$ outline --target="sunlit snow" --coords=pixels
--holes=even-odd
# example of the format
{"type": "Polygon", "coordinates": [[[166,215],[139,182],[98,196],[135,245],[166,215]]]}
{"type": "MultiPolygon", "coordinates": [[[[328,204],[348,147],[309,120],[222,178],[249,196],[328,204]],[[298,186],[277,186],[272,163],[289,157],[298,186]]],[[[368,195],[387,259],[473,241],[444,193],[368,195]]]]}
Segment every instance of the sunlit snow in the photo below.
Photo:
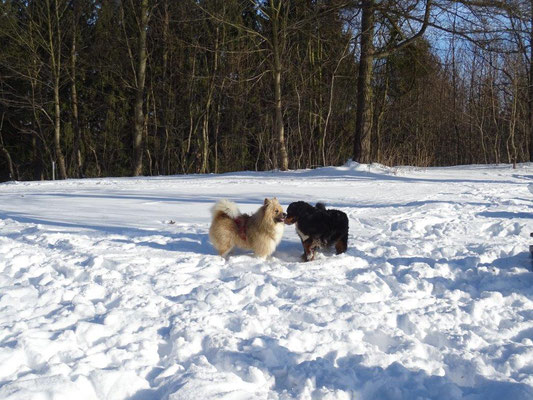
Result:
{"type": "Polygon", "coordinates": [[[531,400],[533,396],[533,274],[529,246],[533,241],[533,197],[527,186],[533,184],[533,164],[478,166],[439,168],[386,167],[351,163],[344,166],[284,172],[244,172],[227,174],[5,183],[0,185],[0,399],[100,400],[313,399],[495,399],[531,400]],[[226,260],[218,256],[208,240],[211,207],[220,197],[235,200],[242,212],[254,212],[266,197],[277,197],[285,208],[292,201],[324,202],[347,213],[350,223],[349,246],[346,254],[321,253],[314,262],[300,263],[301,244],[293,226],[288,226],[274,256],[264,261],[245,251],[236,251],[226,260]]]}

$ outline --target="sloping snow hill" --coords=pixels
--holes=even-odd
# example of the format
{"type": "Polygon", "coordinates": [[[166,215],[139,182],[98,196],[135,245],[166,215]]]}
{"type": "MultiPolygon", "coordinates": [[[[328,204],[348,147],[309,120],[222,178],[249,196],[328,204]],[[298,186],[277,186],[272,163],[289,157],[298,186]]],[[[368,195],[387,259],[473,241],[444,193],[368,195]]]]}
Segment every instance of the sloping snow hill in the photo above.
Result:
{"type": "Polygon", "coordinates": [[[533,184],[533,164],[521,164],[514,170],[506,165],[419,169],[350,164],[343,167],[296,171],[140,178],[117,178],[0,184],[0,399],[154,400],[259,399],[500,399],[529,400],[533,398],[533,275],[528,247],[533,226],[533,200],[527,186],[533,184]],[[344,254],[322,253],[315,262],[300,263],[301,244],[292,226],[286,227],[282,241],[273,257],[264,261],[238,250],[227,261],[217,256],[208,239],[211,205],[222,197],[236,201],[243,212],[254,212],[266,197],[276,196],[285,208],[293,200],[320,201],[346,212],[350,220],[349,250],[344,254]]]}

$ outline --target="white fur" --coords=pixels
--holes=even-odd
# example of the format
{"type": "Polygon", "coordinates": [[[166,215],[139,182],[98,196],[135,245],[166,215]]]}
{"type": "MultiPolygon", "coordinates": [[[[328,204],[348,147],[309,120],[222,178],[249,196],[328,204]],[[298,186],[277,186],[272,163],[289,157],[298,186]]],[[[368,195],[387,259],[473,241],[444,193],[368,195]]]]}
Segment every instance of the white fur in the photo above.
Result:
{"type": "Polygon", "coordinates": [[[279,244],[282,238],[284,231],[284,223],[277,223],[275,227],[275,242],[276,246],[279,244]]]}
{"type": "Polygon", "coordinates": [[[296,227],[296,231],[299,236],[303,242],[304,241],[307,240],[309,237],[299,230],[297,224],[296,227]]]}
{"type": "Polygon", "coordinates": [[[220,211],[232,218],[236,218],[241,215],[240,211],[235,203],[226,199],[222,199],[217,202],[211,209],[212,214],[214,217],[216,213],[220,211]]]}
{"type": "Polygon", "coordinates": [[[277,223],[275,226],[275,234],[274,239],[270,241],[270,248],[269,255],[271,255],[275,250],[277,246],[280,242],[282,238],[283,232],[284,234],[284,224],[282,223],[277,223]]]}

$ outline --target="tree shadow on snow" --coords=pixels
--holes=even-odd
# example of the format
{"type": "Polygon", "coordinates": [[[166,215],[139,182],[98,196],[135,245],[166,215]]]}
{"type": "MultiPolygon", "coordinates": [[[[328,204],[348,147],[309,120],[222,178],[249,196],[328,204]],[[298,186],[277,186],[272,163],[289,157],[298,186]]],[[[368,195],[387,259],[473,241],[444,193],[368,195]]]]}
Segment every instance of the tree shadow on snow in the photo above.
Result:
{"type": "MultiPolygon", "coordinates": [[[[180,252],[191,252],[204,255],[213,255],[217,253],[210,244],[207,233],[172,232],[169,224],[169,230],[153,229],[155,230],[130,227],[108,226],[89,224],[81,224],[59,221],[51,221],[44,219],[26,216],[22,214],[11,212],[0,214],[0,218],[8,218],[18,222],[62,228],[61,233],[79,234],[81,229],[87,229],[100,232],[111,235],[119,235],[125,238],[109,238],[108,241],[113,242],[127,244],[132,244],[136,246],[145,246],[153,249],[180,252]],[[167,243],[161,243],[161,236],[165,239],[167,243]],[[142,238],[146,240],[137,241],[137,238],[142,238]],[[72,230],[64,230],[69,227],[72,230]],[[153,240],[149,240],[152,236],[153,240]]],[[[27,232],[23,230],[19,232],[5,235],[13,239],[18,239],[24,236],[27,232]]]]}
{"type": "Polygon", "coordinates": [[[484,211],[486,212],[481,212],[476,215],[478,216],[490,218],[494,218],[503,219],[501,218],[509,219],[513,219],[517,218],[522,219],[532,219],[533,217],[533,213],[523,212],[517,212],[495,211],[493,212],[489,211],[484,211]]]}
{"type": "Polygon", "coordinates": [[[161,243],[157,240],[152,241],[148,240],[138,241],[122,239],[112,239],[109,241],[120,243],[131,243],[137,246],[141,246],[148,247],[153,249],[174,252],[179,252],[194,253],[200,255],[216,255],[217,252],[209,242],[208,234],[178,233],[159,232],[159,235],[164,236],[169,240],[165,243],[161,243]]]}

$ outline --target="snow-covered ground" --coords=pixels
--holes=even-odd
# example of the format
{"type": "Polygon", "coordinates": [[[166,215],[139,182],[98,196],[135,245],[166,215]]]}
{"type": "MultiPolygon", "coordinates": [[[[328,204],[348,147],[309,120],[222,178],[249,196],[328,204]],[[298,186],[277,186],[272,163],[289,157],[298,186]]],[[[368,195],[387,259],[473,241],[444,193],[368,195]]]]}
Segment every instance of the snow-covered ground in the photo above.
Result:
{"type": "Polygon", "coordinates": [[[420,169],[351,164],[342,167],[300,171],[178,176],[150,178],[117,178],[0,184],[0,399],[46,400],[123,399],[137,400],[276,399],[495,399],[531,400],[533,396],[533,275],[528,247],[533,226],[533,198],[527,186],[533,183],[533,164],[521,164],[514,170],[507,165],[420,169]],[[301,263],[302,248],[293,226],[286,227],[282,241],[273,257],[265,261],[238,250],[227,261],[216,255],[208,239],[211,205],[220,197],[235,200],[243,212],[254,212],[266,197],[276,196],[285,208],[292,200],[321,201],[347,212],[350,222],[349,250],[344,255],[321,254],[315,262],[301,263]]]}

